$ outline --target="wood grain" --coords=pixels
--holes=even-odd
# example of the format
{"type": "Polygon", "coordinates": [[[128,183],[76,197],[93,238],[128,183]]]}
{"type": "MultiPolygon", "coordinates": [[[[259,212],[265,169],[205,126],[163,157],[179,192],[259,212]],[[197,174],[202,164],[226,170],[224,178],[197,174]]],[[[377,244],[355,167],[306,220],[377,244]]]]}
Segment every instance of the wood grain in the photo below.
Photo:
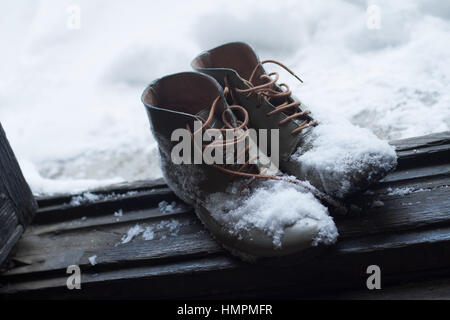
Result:
{"type": "Polygon", "coordinates": [[[34,297],[57,298],[141,297],[150,298],[204,298],[311,297],[365,288],[367,265],[378,264],[383,272],[383,285],[397,285],[406,281],[421,281],[425,279],[450,276],[450,172],[448,152],[450,148],[450,133],[443,133],[434,135],[392,142],[396,147],[400,159],[398,169],[366,192],[349,200],[356,209],[348,216],[336,216],[335,220],[340,233],[339,241],[333,246],[282,259],[268,259],[254,265],[243,262],[231,256],[215,242],[197,219],[190,208],[186,206],[172,213],[161,212],[157,206],[160,201],[179,201],[161,180],[115,186],[95,191],[98,195],[113,193],[126,195],[114,200],[101,200],[75,207],[70,205],[71,196],[39,198],[40,207],[35,222],[27,230],[19,242],[13,258],[15,266],[4,272],[0,279],[0,296],[12,298],[34,297]],[[71,264],[78,264],[82,271],[82,291],[69,291],[66,287],[66,267],[71,264]],[[154,231],[153,239],[145,241],[140,235],[127,243],[122,243],[122,237],[136,224],[154,231]],[[88,257],[97,256],[97,265],[91,265],[88,257]],[[115,211],[122,209],[123,217],[114,216],[115,211]],[[174,223],[178,226],[175,233],[169,226],[174,223]]]}
{"type": "Polygon", "coordinates": [[[30,189],[23,176],[19,166],[2,127],[0,122],[0,266],[3,264],[11,250],[28,224],[32,221],[37,208],[37,204],[32,194],[30,189]]]}

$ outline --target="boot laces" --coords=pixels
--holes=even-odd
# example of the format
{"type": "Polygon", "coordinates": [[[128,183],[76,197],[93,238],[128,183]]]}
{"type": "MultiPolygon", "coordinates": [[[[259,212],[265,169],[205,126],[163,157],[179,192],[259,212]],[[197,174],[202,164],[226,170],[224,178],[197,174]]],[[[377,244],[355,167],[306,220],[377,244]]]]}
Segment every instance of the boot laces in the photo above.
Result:
{"type": "MultiPolygon", "coordinates": [[[[275,109],[267,113],[267,117],[281,112],[290,110],[292,113],[278,123],[281,125],[291,120],[299,118],[303,118],[311,113],[310,110],[300,110],[299,107],[303,104],[299,101],[289,102],[292,92],[287,84],[282,83],[277,86],[281,89],[279,90],[275,90],[276,84],[279,78],[279,74],[276,72],[261,75],[260,79],[267,82],[259,85],[255,84],[254,78],[259,67],[268,63],[276,64],[284,69],[301,82],[303,82],[295,73],[286,66],[280,62],[275,60],[265,60],[258,63],[253,70],[248,80],[244,80],[250,88],[246,89],[235,88],[236,92],[243,93],[247,93],[247,97],[249,97],[255,93],[258,95],[259,102],[261,105],[263,97],[267,98],[272,103],[276,97],[286,101],[274,107],[275,109]]],[[[292,130],[292,134],[297,134],[307,128],[318,125],[318,122],[308,117],[304,121],[300,123],[296,129],[292,130]]]]}
{"type": "MultiPolygon", "coordinates": [[[[230,145],[236,146],[242,140],[250,140],[248,128],[249,116],[245,108],[239,105],[233,105],[229,106],[222,112],[221,117],[224,124],[221,128],[212,128],[211,125],[217,104],[221,96],[218,96],[213,102],[207,119],[197,116],[202,122],[202,126],[195,131],[191,130],[189,124],[185,126],[190,132],[191,138],[197,151],[202,152],[208,148],[225,148],[230,145]],[[204,143],[200,146],[197,145],[194,138],[196,134],[202,134],[208,129],[215,130],[219,130],[222,136],[227,138],[227,131],[233,132],[233,139],[218,139],[208,143],[204,143]],[[244,120],[237,120],[235,122],[233,117],[228,118],[234,109],[240,112],[244,120]]],[[[222,164],[224,165],[209,164],[222,172],[238,177],[249,178],[250,182],[244,185],[244,188],[249,186],[258,179],[273,180],[283,181],[297,185],[310,192],[316,197],[329,205],[333,206],[340,214],[347,214],[347,209],[342,204],[326,194],[320,191],[311,185],[299,180],[280,175],[276,175],[266,174],[267,168],[261,170],[257,164],[252,163],[260,157],[258,153],[254,158],[250,158],[248,154],[251,148],[258,147],[250,143],[246,143],[246,147],[241,152],[245,152],[245,158],[247,161],[236,169],[236,165],[222,164]]],[[[240,153],[234,153],[234,160],[238,159],[240,153]]],[[[224,93],[228,94],[230,89],[226,88],[224,93]]]]}
{"type": "Polygon", "coordinates": [[[248,142],[249,136],[248,126],[249,118],[248,113],[242,106],[236,105],[229,106],[221,113],[221,119],[224,125],[220,128],[213,128],[211,125],[220,96],[218,96],[214,101],[211,107],[207,119],[197,116],[203,125],[195,131],[191,130],[187,123],[187,128],[191,133],[191,137],[194,141],[194,145],[199,152],[203,152],[207,149],[217,149],[227,150],[227,147],[233,146],[233,164],[227,164],[227,159],[230,155],[225,153],[224,164],[220,165],[214,164],[210,165],[222,171],[236,176],[240,176],[250,178],[254,178],[264,174],[264,171],[260,171],[255,162],[261,155],[257,155],[252,158],[249,155],[250,151],[253,146],[248,142]],[[200,146],[195,143],[194,139],[195,135],[199,134],[203,135],[208,130],[217,130],[223,139],[216,139],[209,143],[204,143],[200,146]],[[244,164],[236,167],[235,163],[243,154],[246,160],[244,164]],[[243,120],[235,119],[230,113],[234,114],[237,110],[243,116],[243,120]],[[239,151],[237,147],[242,141],[245,145],[245,149],[239,151]]]}

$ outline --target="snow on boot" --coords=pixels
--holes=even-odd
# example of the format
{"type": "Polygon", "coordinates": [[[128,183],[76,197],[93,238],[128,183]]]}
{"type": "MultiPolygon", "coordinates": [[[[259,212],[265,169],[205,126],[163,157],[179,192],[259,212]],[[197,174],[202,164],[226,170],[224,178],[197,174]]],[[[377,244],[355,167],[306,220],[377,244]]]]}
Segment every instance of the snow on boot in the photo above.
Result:
{"type": "Polygon", "coordinates": [[[350,124],[346,119],[317,114],[313,115],[299,100],[292,96],[290,89],[286,84],[277,84],[279,75],[275,72],[267,73],[262,65],[270,63],[277,64],[301,81],[291,70],[278,61],[272,60],[261,61],[249,45],[239,42],[234,42],[223,45],[202,53],[192,61],[192,65],[194,69],[214,77],[219,83],[230,91],[228,99],[246,108],[249,115],[251,126],[258,129],[279,129],[280,141],[280,168],[283,172],[309,182],[318,189],[332,196],[341,198],[362,190],[383,177],[396,166],[397,160],[395,150],[386,142],[379,139],[370,131],[350,124]]]}
{"type": "Polygon", "coordinates": [[[158,143],[162,170],[167,183],[177,196],[194,207],[196,214],[218,242],[234,254],[246,260],[254,260],[258,258],[291,255],[320,244],[330,244],[336,241],[338,234],[332,218],[328,214],[328,210],[313,194],[322,194],[306,182],[300,181],[272,171],[271,176],[262,173],[265,169],[257,163],[250,163],[248,154],[244,164],[195,163],[195,151],[204,152],[213,145],[220,148],[234,143],[241,138],[246,140],[246,147],[252,147],[252,143],[246,134],[248,127],[248,115],[245,109],[237,105],[229,106],[226,101],[223,90],[213,78],[203,74],[188,72],[171,75],[157,80],[147,87],[143,94],[142,99],[148,114],[153,135],[158,143]],[[179,139],[172,139],[172,134],[178,129],[186,129],[192,148],[182,152],[184,161],[180,163],[174,160],[174,151],[180,143],[179,139]],[[237,133],[238,139],[215,139],[208,143],[202,142],[196,144],[196,135],[204,136],[209,134],[208,128],[220,136],[227,137],[229,132],[237,133]]]}

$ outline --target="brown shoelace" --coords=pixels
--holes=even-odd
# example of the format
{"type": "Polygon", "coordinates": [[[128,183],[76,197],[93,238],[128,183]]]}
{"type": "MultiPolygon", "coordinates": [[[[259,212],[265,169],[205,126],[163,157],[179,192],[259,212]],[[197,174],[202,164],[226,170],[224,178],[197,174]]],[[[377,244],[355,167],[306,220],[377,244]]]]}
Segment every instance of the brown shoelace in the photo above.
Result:
{"type": "MultiPolygon", "coordinates": [[[[217,103],[221,97],[219,95],[214,101],[212,105],[207,120],[197,116],[202,122],[202,126],[193,133],[188,124],[187,128],[191,133],[191,137],[194,141],[194,145],[197,149],[197,151],[202,152],[206,149],[214,149],[218,148],[225,149],[232,144],[234,149],[238,144],[238,143],[248,138],[248,129],[247,125],[249,120],[247,111],[243,107],[236,105],[229,106],[226,110],[223,111],[221,117],[224,124],[221,128],[212,128],[211,126],[217,103]],[[204,135],[202,134],[207,130],[215,130],[219,131],[222,137],[228,137],[227,132],[232,132],[233,139],[228,139],[215,140],[209,143],[202,143],[201,147],[196,144],[194,138],[198,134],[204,135]],[[243,116],[244,120],[239,120],[233,121],[233,117],[229,120],[226,116],[234,110],[238,110],[243,116]],[[234,134],[236,132],[239,134],[234,134]]],[[[227,169],[226,166],[231,166],[228,164],[221,165],[213,164],[211,165],[220,170],[231,174],[240,175],[244,173],[244,169],[248,168],[249,170],[254,168],[250,164],[254,159],[248,159],[245,163],[240,166],[237,170],[227,169]]],[[[247,145],[240,153],[233,154],[235,162],[243,153],[249,152],[251,146],[247,145]]]]}
{"type": "MultiPolygon", "coordinates": [[[[281,82],[278,86],[281,90],[275,90],[276,84],[279,78],[279,74],[276,72],[272,72],[268,74],[264,74],[260,76],[260,80],[266,80],[267,82],[257,86],[254,82],[255,75],[259,67],[267,63],[271,63],[276,64],[284,69],[301,82],[303,82],[295,73],[282,63],[275,60],[265,60],[258,63],[253,70],[249,79],[244,81],[249,85],[250,89],[243,89],[235,88],[236,92],[243,93],[248,93],[247,97],[251,96],[255,92],[260,100],[259,103],[262,103],[262,97],[266,97],[271,102],[276,98],[286,99],[286,101],[276,106],[274,110],[266,114],[270,116],[283,111],[293,110],[291,114],[278,123],[281,125],[293,119],[300,118],[310,114],[309,110],[298,111],[302,103],[298,101],[289,102],[292,92],[286,84],[281,82]]],[[[292,134],[296,134],[309,127],[316,126],[318,122],[311,119],[306,119],[301,123],[299,124],[297,128],[292,131],[292,134]]]]}
{"type": "MultiPolygon", "coordinates": [[[[222,114],[222,120],[224,124],[221,128],[212,128],[211,126],[217,103],[221,97],[219,95],[213,102],[207,119],[199,118],[203,123],[201,127],[193,133],[188,124],[186,126],[191,133],[191,137],[195,146],[199,152],[203,152],[207,148],[225,148],[230,145],[236,146],[238,142],[248,138],[248,126],[249,118],[248,113],[242,106],[236,105],[229,106],[222,114]],[[208,129],[215,130],[219,130],[223,138],[227,137],[226,133],[231,130],[233,132],[238,131],[238,135],[232,135],[236,138],[231,139],[215,140],[206,144],[202,142],[202,146],[198,146],[195,142],[194,136],[197,134],[202,134],[208,129]],[[232,116],[230,121],[226,116],[233,110],[238,110],[242,115],[244,120],[238,120],[234,121],[232,116]]],[[[246,157],[247,161],[236,169],[226,164],[221,165],[211,164],[214,168],[231,175],[251,179],[249,183],[244,186],[248,187],[252,183],[258,179],[275,180],[288,182],[299,186],[311,192],[315,197],[332,206],[341,214],[347,214],[347,209],[341,203],[310,185],[302,181],[282,176],[270,175],[265,175],[264,170],[260,171],[258,166],[250,162],[259,158],[259,154],[254,159],[246,157]]],[[[248,153],[251,147],[249,143],[242,152],[248,153]]],[[[239,155],[235,153],[234,157],[235,161],[239,155]]],[[[225,93],[228,93],[228,89],[225,89],[225,93]]]]}

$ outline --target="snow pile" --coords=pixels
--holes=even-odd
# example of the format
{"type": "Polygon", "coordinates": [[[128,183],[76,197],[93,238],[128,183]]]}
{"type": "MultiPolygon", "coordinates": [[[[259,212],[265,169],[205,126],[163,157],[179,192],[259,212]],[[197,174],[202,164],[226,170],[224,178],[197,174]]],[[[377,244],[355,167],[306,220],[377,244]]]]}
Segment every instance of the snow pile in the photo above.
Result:
{"type": "Polygon", "coordinates": [[[114,212],[114,216],[117,217],[122,217],[123,215],[123,210],[121,209],[117,210],[119,211],[114,212]]]}
{"type": "Polygon", "coordinates": [[[89,192],[85,192],[80,195],[74,196],[72,198],[69,204],[69,205],[74,206],[79,206],[83,204],[87,204],[99,201],[114,200],[120,199],[125,197],[134,195],[138,193],[137,191],[129,191],[129,192],[122,194],[115,194],[114,192],[110,194],[96,194],[89,192]]]}
{"type": "Polygon", "coordinates": [[[144,232],[144,229],[138,224],[136,224],[136,225],[128,230],[127,234],[122,237],[121,242],[123,244],[129,243],[133,238],[144,232]]]}
{"type": "Polygon", "coordinates": [[[389,197],[390,196],[402,196],[407,195],[413,192],[413,188],[406,187],[404,188],[398,188],[394,189],[390,188],[387,189],[389,197]]]}
{"type": "Polygon", "coordinates": [[[171,203],[166,202],[168,201],[162,200],[158,205],[160,211],[164,213],[174,213],[178,212],[182,210],[186,210],[187,209],[185,204],[181,203],[177,203],[176,201],[172,201],[171,203]]]}
{"type": "Polygon", "coordinates": [[[160,211],[164,213],[173,213],[177,211],[181,206],[178,205],[176,201],[172,201],[170,204],[166,201],[164,200],[165,201],[161,201],[158,205],[160,211]]]}
{"type": "Polygon", "coordinates": [[[317,223],[318,234],[312,241],[313,246],[320,243],[329,244],[336,240],[338,233],[332,218],[328,214],[328,210],[310,193],[305,192],[299,187],[290,183],[278,181],[265,181],[253,191],[239,192],[240,184],[235,182],[226,193],[216,193],[211,195],[205,205],[215,219],[226,227],[231,234],[241,237],[243,232],[247,232],[254,228],[261,230],[273,239],[273,244],[276,249],[282,247],[284,230],[308,217],[317,223]]]}
{"type": "Polygon", "coordinates": [[[101,196],[99,195],[88,192],[86,192],[82,194],[77,196],[72,197],[72,198],[69,204],[72,206],[79,206],[83,204],[91,203],[97,201],[101,199],[101,196]]]}
{"type": "Polygon", "coordinates": [[[415,189],[411,187],[404,187],[402,188],[394,188],[396,189],[389,188],[387,189],[388,193],[387,195],[392,196],[401,196],[408,195],[412,193],[424,192],[425,191],[430,191],[431,189],[422,188],[416,189],[415,189]]]}
{"type": "Polygon", "coordinates": [[[153,240],[155,235],[155,231],[160,231],[162,235],[160,239],[163,240],[167,238],[167,236],[170,236],[174,237],[178,235],[180,231],[181,224],[179,221],[172,219],[168,221],[166,220],[162,221],[155,226],[146,227],[145,231],[142,236],[144,240],[153,240]]]}
{"type": "Polygon", "coordinates": [[[180,1],[112,1],[63,0],[57,1],[3,1],[0,13],[0,36],[9,49],[1,51],[2,73],[0,80],[0,119],[34,194],[75,193],[126,180],[149,179],[162,176],[157,161],[157,146],[150,134],[148,120],[139,98],[145,86],[154,79],[170,73],[189,70],[190,61],[201,51],[228,41],[244,40],[254,46],[262,59],[274,58],[281,61],[301,76],[305,83],[301,86],[288,73],[280,72],[280,80],[287,83],[298,97],[315,111],[336,111],[354,123],[370,129],[383,139],[396,139],[449,130],[450,118],[450,41],[450,2],[438,0],[390,1],[386,0],[330,1],[289,0],[280,2],[274,7],[271,0],[248,1],[206,0],[180,1]],[[379,6],[381,14],[379,28],[368,28],[367,8],[370,3],[379,6]],[[75,4],[81,9],[81,29],[73,30],[66,26],[71,14],[66,10],[75,4]],[[149,30],[154,30],[149,41],[149,30]]]}
{"type": "Polygon", "coordinates": [[[142,235],[142,238],[147,241],[149,240],[153,240],[155,235],[154,232],[153,228],[151,227],[146,227],[145,230],[142,235]]]}
{"type": "Polygon", "coordinates": [[[156,227],[157,230],[165,230],[165,234],[167,234],[173,236],[177,236],[180,230],[181,224],[179,221],[172,219],[168,221],[167,220],[161,221],[156,227]]]}
{"type": "Polygon", "coordinates": [[[146,241],[153,240],[155,237],[155,231],[161,232],[162,236],[161,237],[162,240],[167,238],[167,236],[176,236],[179,234],[182,224],[176,220],[172,219],[170,220],[164,220],[160,222],[154,226],[149,226],[137,224],[133,227],[128,230],[126,235],[123,235],[121,239],[121,243],[124,244],[128,243],[133,240],[136,236],[142,235],[142,239],[146,241]]]}
{"type": "Polygon", "coordinates": [[[97,264],[96,258],[97,260],[97,255],[95,255],[88,258],[88,259],[91,265],[94,266],[97,264]]]}
{"type": "Polygon", "coordinates": [[[347,120],[338,117],[332,118],[319,116],[319,125],[311,129],[306,138],[304,145],[293,154],[292,159],[297,162],[303,175],[318,182],[313,183],[328,193],[338,197],[342,197],[354,191],[361,183],[365,184],[379,178],[396,166],[396,150],[385,141],[379,139],[369,130],[352,125],[347,120]]]}
{"type": "MultiPolygon", "coordinates": [[[[50,167],[52,172],[58,172],[66,166],[67,162],[52,160],[58,158],[55,152],[54,156],[48,155],[47,161],[42,164],[34,163],[27,158],[23,158],[23,153],[13,145],[14,151],[18,159],[20,166],[25,177],[32,190],[34,195],[59,194],[76,194],[91,189],[96,189],[102,186],[116,184],[124,181],[123,179],[117,178],[107,178],[99,180],[93,177],[89,179],[85,178],[73,178],[75,176],[63,178],[55,178],[59,175],[52,174],[48,174],[46,170],[42,171],[40,170],[45,166],[50,167]]],[[[83,173],[83,169],[78,168],[79,173],[83,173]]],[[[84,177],[88,176],[86,172],[84,172],[84,177]]],[[[42,142],[40,146],[46,146],[42,142]]],[[[8,138],[10,137],[9,130],[8,130],[8,138]]],[[[2,110],[0,107],[0,114],[2,110]]]]}

